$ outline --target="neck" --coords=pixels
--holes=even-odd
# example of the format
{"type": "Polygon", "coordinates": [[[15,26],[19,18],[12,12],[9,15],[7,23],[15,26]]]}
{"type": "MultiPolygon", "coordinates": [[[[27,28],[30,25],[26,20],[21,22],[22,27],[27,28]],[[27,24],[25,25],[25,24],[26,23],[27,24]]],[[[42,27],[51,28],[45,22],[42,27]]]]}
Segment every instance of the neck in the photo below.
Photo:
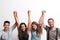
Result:
{"type": "Polygon", "coordinates": [[[22,31],[25,32],[25,29],[22,31]]]}
{"type": "Polygon", "coordinates": [[[6,29],[4,29],[4,32],[8,32],[8,30],[6,29]]]}
{"type": "Polygon", "coordinates": [[[52,31],[56,30],[56,27],[52,27],[51,30],[54,30],[52,31]]]}

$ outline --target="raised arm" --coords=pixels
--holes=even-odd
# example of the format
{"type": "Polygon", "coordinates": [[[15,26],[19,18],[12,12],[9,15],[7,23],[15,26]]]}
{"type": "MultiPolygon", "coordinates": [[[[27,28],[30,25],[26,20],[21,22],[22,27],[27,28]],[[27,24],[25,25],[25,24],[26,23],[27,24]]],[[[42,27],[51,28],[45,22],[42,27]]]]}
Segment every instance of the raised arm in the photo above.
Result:
{"type": "Polygon", "coordinates": [[[44,17],[46,12],[44,9],[42,12],[42,14],[39,20],[39,24],[43,27],[41,28],[45,27],[44,21],[44,17]]]}
{"type": "Polygon", "coordinates": [[[28,31],[31,31],[31,21],[30,16],[31,12],[32,11],[28,10],[28,31]]]}
{"type": "Polygon", "coordinates": [[[17,26],[19,29],[19,25],[20,25],[17,13],[17,11],[15,11],[13,12],[15,20],[17,22],[17,26]]]}
{"type": "Polygon", "coordinates": [[[13,31],[16,27],[17,25],[17,23],[16,21],[10,29],[13,31]]]}

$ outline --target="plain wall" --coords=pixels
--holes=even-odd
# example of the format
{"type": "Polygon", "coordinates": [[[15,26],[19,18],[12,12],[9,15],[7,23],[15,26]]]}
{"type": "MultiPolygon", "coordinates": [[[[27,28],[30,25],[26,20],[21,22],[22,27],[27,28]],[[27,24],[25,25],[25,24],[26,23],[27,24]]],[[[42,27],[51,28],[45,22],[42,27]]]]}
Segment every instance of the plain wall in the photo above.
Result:
{"type": "MultiPolygon", "coordinates": [[[[38,22],[39,19],[41,15],[41,11],[44,10],[46,10],[45,20],[45,24],[49,25],[47,23],[48,18],[50,18],[50,17],[54,19],[55,21],[55,23],[56,27],[60,28],[60,0],[0,0],[0,30],[4,29],[3,28],[3,23],[5,20],[9,20],[11,23],[11,27],[15,22],[13,15],[13,11],[16,10],[18,13],[19,21],[21,22],[25,22],[27,24],[28,23],[27,10],[31,10],[31,20],[34,21],[38,22]]],[[[12,38],[14,39],[12,40],[17,40],[17,36],[18,32],[17,31],[17,27],[13,32],[12,38]]]]}

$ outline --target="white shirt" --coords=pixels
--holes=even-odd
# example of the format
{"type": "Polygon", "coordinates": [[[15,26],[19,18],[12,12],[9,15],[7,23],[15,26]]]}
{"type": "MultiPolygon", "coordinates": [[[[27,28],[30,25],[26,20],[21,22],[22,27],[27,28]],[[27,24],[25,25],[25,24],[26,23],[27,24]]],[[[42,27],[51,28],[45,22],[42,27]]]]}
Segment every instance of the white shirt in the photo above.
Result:
{"type": "Polygon", "coordinates": [[[45,29],[44,28],[42,29],[41,40],[47,40],[47,33],[45,29]]]}
{"type": "Polygon", "coordinates": [[[29,39],[27,40],[31,40],[31,32],[28,32],[29,36],[29,39]]]}
{"type": "Polygon", "coordinates": [[[0,40],[2,39],[3,40],[12,40],[12,32],[14,28],[15,27],[11,27],[10,29],[9,27],[8,33],[7,33],[3,31],[4,30],[0,31],[0,37],[1,39],[0,40]]]}

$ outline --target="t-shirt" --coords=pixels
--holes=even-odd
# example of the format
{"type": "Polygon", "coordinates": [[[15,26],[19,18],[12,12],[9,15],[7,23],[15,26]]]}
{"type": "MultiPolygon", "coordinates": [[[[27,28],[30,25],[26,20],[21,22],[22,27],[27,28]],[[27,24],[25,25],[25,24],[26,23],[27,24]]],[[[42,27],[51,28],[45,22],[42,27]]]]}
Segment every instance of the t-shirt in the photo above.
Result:
{"type": "Polygon", "coordinates": [[[29,36],[26,30],[25,32],[24,32],[20,30],[18,34],[18,36],[19,40],[28,40],[29,36]]]}
{"type": "MultiPolygon", "coordinates": [[[[53,31],[53,30],[49,30],[50,27],[49,26],[46,26],[45,30],[46,29],[47,33],[48,33],[48,30],[49,30],[49,40],[56,40],[56,30],[53,31]]],[[[57,38],[60,37],[60,29],[58,29],[58,35],[57,36],[57,38]]],[[[47,35],[48,35],[48,34],[47,35]]],[[[48,38],[48,37],[47,37],[48,38]]]]}
{"type": "Polygon", "coordinates": [[[41,40],[41,36],[38,36],[36,32],[37,31],[32,31],[31,34],[31,40],[41,40]]]}
{"type": "Polygon", "coordinates": [[[0,32],[0,37],[1,39],[0,40],[12,40],[12,32],[14,28],[15,27],[11,27],[11,29],[10,27],[7,33],[2,30],[0,32]]]}

